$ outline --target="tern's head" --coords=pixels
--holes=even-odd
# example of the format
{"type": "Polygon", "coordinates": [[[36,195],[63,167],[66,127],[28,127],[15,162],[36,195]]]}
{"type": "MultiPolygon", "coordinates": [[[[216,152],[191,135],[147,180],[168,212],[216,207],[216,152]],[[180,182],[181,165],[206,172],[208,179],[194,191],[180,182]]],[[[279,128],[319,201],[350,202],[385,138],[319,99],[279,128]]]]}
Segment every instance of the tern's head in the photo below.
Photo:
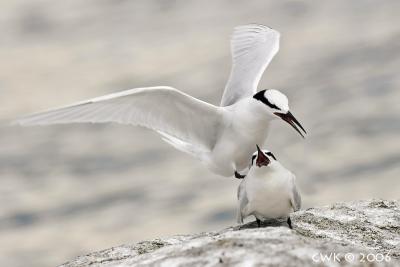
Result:
{"type": "Polygon", "coordinates": [[[301,129],[305,134],[306,132],[302,126],[292,114],[289,109],[288,98],[284,94],[277,90],[273,89],[263,90],[256,93],[253,97],[256,100],[260,101],[264,106],[267,113],[273,118],[278,118],[282,119],[292,126],[304,139],[304,134],[299,130],[301,129]]]}
{"type": "Polygon", "coordinates": [[[257,151],[252,155],[252,159],[251,166],[255,166],[260,167],[267,166],[273,162],[278,160],[276,158],[270,151],[266,150],[261,150],[258,145],[256,145],[257,149],[257,151]]]}

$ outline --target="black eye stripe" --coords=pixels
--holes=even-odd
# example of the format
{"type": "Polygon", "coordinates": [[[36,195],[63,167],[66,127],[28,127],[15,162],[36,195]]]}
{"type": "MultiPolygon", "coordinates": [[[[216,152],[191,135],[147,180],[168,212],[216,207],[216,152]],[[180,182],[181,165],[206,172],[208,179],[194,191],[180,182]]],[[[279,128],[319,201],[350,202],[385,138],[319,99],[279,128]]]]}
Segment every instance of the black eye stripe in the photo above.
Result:
{"type": "Polygon", "coordinates": [[[266,154],[270,156],[275,160],[277,160],[276,157],[271,153],[273,152],[267,152],[266,154]]]}
{"type": "Polygon", "coordinates": [[[253,166],[254,160],[256,157],[256,155],[253,155],[252,158],[251,163],[253,166]]]}
{"type": "MultiPolygon", "coordinates": [[[[277,160],[273,153],[272,152],[269,152],[265,153],[265,154],[271,157],[275,160],[277,160]]],[[[252,166],[254,163],[255,158],[256,160],[257,155],[253,155],[252,157],[251,164],[252,166]]]]}
{"type": "Polygon", "coordinates": [[[259,101],[260,101],[265,104],[271,108],[279,110],[282,110],[274,104],[270,103],[268,99],[266,98],[264,94],[266,90],[261,90],[263,91],[260,91],[253,96],[253,98],[259,101]]]}

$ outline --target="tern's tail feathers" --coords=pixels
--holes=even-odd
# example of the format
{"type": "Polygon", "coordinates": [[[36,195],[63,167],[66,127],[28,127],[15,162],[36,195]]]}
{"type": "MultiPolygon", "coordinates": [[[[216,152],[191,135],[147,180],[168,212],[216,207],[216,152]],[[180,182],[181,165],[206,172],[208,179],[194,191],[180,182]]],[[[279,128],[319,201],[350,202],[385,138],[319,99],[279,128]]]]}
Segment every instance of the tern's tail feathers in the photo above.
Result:
{"type": "Polygon", "coordinates": [[[243,217],[240,210],[238,210],[237,215],[237,223],[242,224],[243,224],[243,217]]]}

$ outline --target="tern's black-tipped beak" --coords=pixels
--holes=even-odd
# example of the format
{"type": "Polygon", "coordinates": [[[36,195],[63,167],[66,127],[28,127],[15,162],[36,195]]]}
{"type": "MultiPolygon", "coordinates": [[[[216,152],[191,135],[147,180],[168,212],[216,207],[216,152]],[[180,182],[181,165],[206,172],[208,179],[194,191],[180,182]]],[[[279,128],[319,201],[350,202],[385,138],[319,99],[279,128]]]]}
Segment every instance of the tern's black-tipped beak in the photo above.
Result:
{"type": "Polygon", "coordinates": [[[281,113],[275,112],[274,114],[278,116],[289,124],[304,138],[305,138],[303,134],[299,129],[300,128],[306,135],[306,131],[305,130],[295,117],[294,117],[290,111],[286,112],[288,113],[281,113]]]}
{"type": "Polygon", "coordinates": [[[258,154],[256,162],[256,164],[258,167],[267,166],[270,162],[269,158],[267,157],[259,147],[260,146],[256,145],[257,146],[258,154]]]}

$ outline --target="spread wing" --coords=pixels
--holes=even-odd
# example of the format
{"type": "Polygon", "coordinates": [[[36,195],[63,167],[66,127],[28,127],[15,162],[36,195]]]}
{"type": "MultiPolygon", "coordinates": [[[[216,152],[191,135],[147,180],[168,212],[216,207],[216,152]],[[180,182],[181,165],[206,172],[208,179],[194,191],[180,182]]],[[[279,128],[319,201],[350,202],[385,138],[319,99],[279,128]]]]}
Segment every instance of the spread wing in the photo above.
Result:
{"type": "Polygon", "coordinates": [[[279,41],[280,33],[264,25],[250,24],[249,25],[239,26],[235,28],[231,41],[232,67],[229,79],[225,87],[220,106],[226,106],[231,105],[243,98],[254,95],[257,91],[257,87],[263,73],[268,65],[279,49],[279,41]]]}
{"type": "Polygon", "coordinates": [[[199,100],[170,87],[160,86],[161,87],[138,88],[99,97],[64,107],[48,111],[27,116],[15,121],[16,124],[25,125],[42,125],[91,122],[92,123],[99,123],[114,122],[118,123],[143,126],[191,144],[203,151],[211,150],[214,145],[218,136],[219,128],[221,117],[220,108],[199,100]]]}

